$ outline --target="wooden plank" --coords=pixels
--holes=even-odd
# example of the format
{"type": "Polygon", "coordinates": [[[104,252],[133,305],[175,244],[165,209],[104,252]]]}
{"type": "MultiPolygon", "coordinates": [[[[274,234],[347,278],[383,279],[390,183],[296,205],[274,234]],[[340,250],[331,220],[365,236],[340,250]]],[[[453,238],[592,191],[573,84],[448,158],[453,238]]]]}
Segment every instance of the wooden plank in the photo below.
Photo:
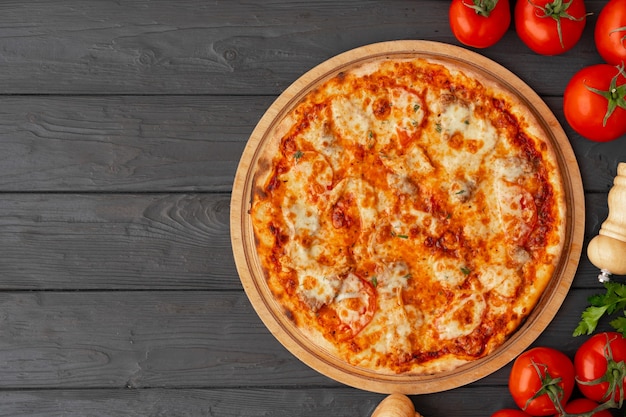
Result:
{"type": "Polygon", "coordinates": [[[362,417],[369,416],[378,403],[384,397],[348,389],[299,389],[295,390],[275,389],[219,389],[215,390],[185,389],[172,390],[156,389],[146,390],[84,390],[52,391],[0,392],[0,417],[28,416],[33,417],[134,417],[157,416],[200,416],[239,417],[265,416],[286,417],[314,417],[335,415],[349,417],[362,417]]]}
{"type": "MultiPolygon", "coordinates": [[[[307,367],[286,350],[265,328],[241,291],[173,291],[62,292],[1,292],[0,338],[0,390],[31,388],[171,388],[302,387],[338,387],[343,386],[307,367]]],[[[578,315],[560,316],[554,320],[535,343],[558,348],[571,355],[585,339],[570,336],[578,321],[578,315]]],[[[572,290],[564,302],[564,309],[583,312],[588,297],[597,290],[572,290]]],[[[506,385],[508,371],[506,367],[492,376],[470,385],[506,385]]]]}
{"type": "MultiPolygon", "coordinates": [[[[3,110],[0,114],[0,192],[147,192],[192,191],[227,192],[231,190],[236,168],[249,135],[275,97],[135,96],[109,97],[15,97],[3,97],[3,110]]],[[[569,137],[577,157],[586,190],[606,192],[612,184],[618,161],[626,161],[625,137],[610,143],[601,144],[584,139],[570,129],[561,113],[562,99],[550,97],[545,100],[561,123],[569,137]]]]}
{"type": "MultiPolygon", "coordinates": [[[[179,389],[175,390],[159,389],[127,390],[58,390],[0,391],[0,417],[28,416],[33,417],[134,417],[157,416],[195,416],[250,417],[266,416],[281,417],[317,417],[322,416],[369,417],[384,396],[347,388],[325,389],[303,388],[293,389],[244,389],[179,389]]],[[[418,411],[425,416],[457,416],[462,409],[462,416],[489,416],[498,409],[515,406],[504,387],[487,387],[462,388],[440,394],[410,397],[418,411]],[[490,401],[477,401],[476,398],[486,398],[490,401]]]]}
{"type": "MultiPolygon", "coordinates": [[[[277,94],[304,72],[334,55],[365,44],[394,39],[426,39],[458,44],[448,26],[448,2],[431,0],[417,5],[400,0],[386,2],[355,0],[337,2],[327,1],[257,2],[151,1],[149,7],[143,2],[105,2],[94,0],[12,2],[4,5],[0,21],[0,60],[4,72],[0,80],[0,94],[277,94]]],[[[586,1],[589,11],[594,12],[583,38],[575,49],[561,56],[547,58],[533,53],[520,42],[512,27],[498,45],[481,52],[497,61],[514,69],[541,94],[560,95],[568,79],[579,67],[600,61],[591,37],[592,24],[604,1],[586,1]]]]}
{"type": "MultiPolygon", "coordinates": [[[[0,247],[4,248],[0,263],[0,290],[67,289],[98,290],[139,289],[187,289],[238,290],[242,288],[235,268],[229,234],[230,194],[3,194],[0,199],[0,247]]],[[[586,220],[586,242],[596,235],[608,212],[606,193],[587,195],[587,212],[595,214],[586,220]]],[[[584,255],[573,285],[585,288],[595,285],[597,270],[584,255]]]]}
{"type": "Polygon", "coordinates": [[[34,388],[80,388],[209,387],[307,385],[328,386],[339,385],[313,371],[297,360],[276,341],[261,323],[242,292],[218,292],[186,291],[168,292],[140,291],[136,292],[52,292],[0,293],[1,316],[0,321],[0,355],[1,389],[34,388]]]}
{"type": "Polygon", "coordinates": [[[264,111],[271,102],[272,97],[38,97],[3,97],[3,110],[0,114],[0,190],[5,191],[213,191],[230,191],[236,167],[247,138],[264,111]]]}
{"type": "Polygon", "coordinates": [[[229,236],[229,194],[119,194],[115,195],[101,194],[4,194],[0,199],[0,247],[4,248],[0,266],[0,288],[5,289],[121,289],[163,288],[178,289],[241,289],[235,270],[229,236]]]}
{"type": "Polygon", "coordinates": [[[333,415],[349,417],[362,417],[369,416],[382,396],[375,395],[348,389],[289,390],[279,389],[218,389],[214,390],[186,389],[168,390],[158,389],[146,390],[82,390],[52,391],[0,392],[0,416],[5,417],[27,416],[32,417],[134,417],[157,416],[200,416],[239,417],[265,416],[286,417],[315,417],[327,415],[333,415]]]}

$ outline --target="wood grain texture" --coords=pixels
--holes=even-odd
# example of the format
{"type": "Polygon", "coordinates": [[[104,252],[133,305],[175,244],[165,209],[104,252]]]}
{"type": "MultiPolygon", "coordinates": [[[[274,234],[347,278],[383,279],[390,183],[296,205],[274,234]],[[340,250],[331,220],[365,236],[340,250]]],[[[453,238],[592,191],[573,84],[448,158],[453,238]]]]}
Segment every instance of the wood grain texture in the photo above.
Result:
{"type": "Polygon", "coordinates": [[[0,200],[0,246],[4,247],[0,268],[0,289],[164,289],[240,289],[234,265],[228,230],[229,194],[56,194],[4,194],[0,200]]]}
{"type": "Polygon", "coordinates": [[[34,100],[30,97],[4,97],[0,121],[0,191],[104,192],[109,191],[230,191],[236,166],[248,136],[265,108],[271,103],[272,97],[42,97],[34,100]]]}
{"type": "MultiPolygon", "coordinates": [[[[0,293],[0,343],[1,371],[0,390],[31,388],[77,389],[82,388],[198,388],[215,389],[248,387],[293,389],[299,387],[327,388],[343,386],[306,366],[284,348],[263,325],[241,291],[205,291],[59,292],[22,292],[0,293]]],[[[556,347],[571,355],[586,338],[570,336],[580,318],[572,316],[558,316],[534,344],[556,347]]],[[[592,290],[573,290],[565,301],[563,308],[582,312],[589,296],[598,292],[597,288],[592,290]]],[[[467,386],[500,385],[504,396],[510,364],[487,379],[483,379],[467,386]]]]}
{"type": "MultiPolygon", "coordinates": [[[[154,389],[132,390],[70,390],[58,391],[36,390],[21,392],[0,392],[0,417],[6,417],[113,417],[184,417],[193,416],[216,417],[318,417],[322,416],[369,417],[378,403],[384,399],[384,395],[370,394],[348,388],[307,388],[289,390],[248,388],[212,390],[204,389],[182,389],[176,390],[154,389]]],[[[488,416],[500,408],[515,406],[511,399],[497,387],[483,386],[462,388],[437,395],[427,395],[411,398],[417,410],[425,417],[456,416],[463,409],[463,415],[488,416]],[[477,402],[476,398],[489,399],[477,402]]]]}
{"type": "MultiPolygon", "coordinates": [[[[4,72],[0,80],[0,92],[6,94],[85,94],[277,94],[308,69],[341,52],[373,42],[401,39],[424,39],[458,44],[448,27],[447,14],[448,2],[443,0],[417,3],[403,0],[381,2],[356,0],[311,2],[303,0],[286,2],[242,1],[224,1],[206,2],[201,0],[108,2],[104,1],[58,0],[50,2],[12,2],[4,5],[1,17],[0,60],[4,72]]],[[[511,27],[503,41],[484,52],[491,58],[511,68],[518,68],[519,75],[542,95],[561,95],[566,82],[576,69],[600,60],[593,47],[589,30],[574,50],[548,60],[533,53],[521,43],[511,27]]],[[[603,1],[587,1],[588,9],[596,14],[588,19],[591,27],[603,1]]]]}
{"type": "MultiPolygon", "coordinates": [[[[347,388],[328,389],[298,388],[289,391],[278,389],[227,389],[218,390],[202,389],[180,389],[176,390],[156,389],[128,390],[69,390],[59,391],[37,390],[22,392],[0,392],[0,416],[5,417],[186,417],[192,416],[215,417],[316,417],[330,415],[346,417],[364,417],[369,416],[383,396],[375,396],[347,388]]],[[[475,392],[485,395],[493,394],[493,389],[486,388],[475,392]]],[[[433,400],[423,399],[424,407],[430,406],[432,410],[433,400]]],[[[475,409],[489,410],[484,405],[475,409]]]]}
{"type": "Polygon", "coordinates": [[[283,349],[260,322],[248,304],[242,292],[150,292],[93,292],[79,293],[65,292],[0,294],[0,303],[2,307],[0,351],[2,358],[0,388],[86,388],[207,387],[215,389],[224,387],[301,385],[338,386],[308,369],[283,349]]]}

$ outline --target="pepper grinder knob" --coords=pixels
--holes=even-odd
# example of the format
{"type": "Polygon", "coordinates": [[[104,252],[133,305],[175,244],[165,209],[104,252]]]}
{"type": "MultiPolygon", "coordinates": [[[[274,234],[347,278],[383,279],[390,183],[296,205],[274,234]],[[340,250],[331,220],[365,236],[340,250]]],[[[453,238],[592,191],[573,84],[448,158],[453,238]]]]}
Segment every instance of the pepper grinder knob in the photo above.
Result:
{"type": "Polygon", "coordinates": [[[394,393],[387,396],[376,408],[370,417],[423,417],[416,411],[412,402],[405,394],[394,393]]]}
{"type": "Polygon", "coordinates": [[[598,236],[594,237],[589,243],[587,253],[590,261],[602,271],[598,277],[600,282],[605,282],[609,281],[612,274],[621,275],[626,275],[626,163],[620,162],[617,168],[617,175],[614,180],[614,184],[608,195],[608,203],[609,213],[607,218],[602,224],[598,236]]]}

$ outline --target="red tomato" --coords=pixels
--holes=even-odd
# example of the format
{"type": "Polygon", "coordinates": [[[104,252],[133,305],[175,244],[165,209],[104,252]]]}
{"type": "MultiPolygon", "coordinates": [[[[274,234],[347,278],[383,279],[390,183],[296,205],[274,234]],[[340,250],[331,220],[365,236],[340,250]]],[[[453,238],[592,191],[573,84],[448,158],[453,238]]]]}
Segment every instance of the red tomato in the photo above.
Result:
{"type": "Polygon", "coordinates": [[[518,0],[515,7],[514,17],[517,34],[528,47],[535,52],[542,55],[555,55],[563,53],[569,50],[577,43],[581,36],[586,22],[586,8],[583,0],[573,0],[569,1],[559,0],[518,0]]]}
{"type": "Polygon", "coordinates": [[[564,114],[566,119],[572,128],[581,135],[591,140],[602,142],[615,139],[626,133],[626,76],[622,70],[607,64],[598,64],[584,68],[574,75],[566,87],[563,100],[564,114]]]}
{"type": "Polygon", "coordinates": [[[577,384],[582,394],[586,397],[598,402],[605,402],[611,398],[618,403],[623,397],[623,391],[626,380],[626,339],[620,333],[614,332],[597,333],[583,343],[576,353],[574,360],[577,384]],[[602,378],[606,378],[605,382],[598,380],[602,378]],[[590,381],[598,382],[590,385],[590,381]]]}
{"type": "Polygon", "coordinates": [[[452,0],[449,11],[449,20],[452,31],[456,38],[462,43],[469,46],[479,48],[485,48],[491,46],[501,39],[510,26],[511,18],[509,0],[452,0]]]}
{"type": "Polygon", "coordinates": [[[596,47],[599,53],[606,62],[613,65],[619,65],[623,62],[626,62],[626,0],[610,0],[603,8],[599,15],[596,23],[594,35],[596,47]]]}
{"type": "MultiPolygon", "coordinates": [[[[600,405],[594,401],[587,398],[579,398],[571,401],[565,405],[565,411],[569,414],[583,414],[591,411],[600,405]]],[[[607,409],[594,413],[591,417],[612,417],[612,413],[607,409]]],[[[553,417],[559,417],[559,414],[557,414],[553,417]]]]}
{"type": "Polygon", "coordinates": [[[528,414],[522,411],[515,409],[501,409],[492,414],[491,417],[533,417],[528,414]]]}
{"type": "Polygon", "coordinates": [[[514,362],[509,378],[509,389],[517,406],[532,416],[548,416],[556,413],[558,409],[554,402],[567,403],[572,393],[575,384],[573,363],[565,354],[555,349],[544,347],[536,347],[521,354],[514,362]]]}

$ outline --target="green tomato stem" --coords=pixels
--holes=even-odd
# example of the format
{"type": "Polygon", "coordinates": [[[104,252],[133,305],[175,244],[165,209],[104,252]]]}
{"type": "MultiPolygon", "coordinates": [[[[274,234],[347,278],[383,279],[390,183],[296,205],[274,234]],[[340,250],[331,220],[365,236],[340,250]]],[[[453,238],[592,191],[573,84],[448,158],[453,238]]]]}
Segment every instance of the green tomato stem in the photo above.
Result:
{"type": "Polygon", "coordinates": [[[626,83],[618,86],[617,81],[620,74],[625,77],[626,77],[624,70],[624,63],[621,65],[616,67],[619,71],[611,80],[609,88],[607,91],[601,90],[585,85],[588,90],[597,94],[607,99],[607,109],[603,121],[603,126],[605,126],[608,120],[618,106],[626,111],[626,83]]]}
{"type": "Polygon", "coordinates": [[[554,378],[548,373],[548,368],[545,364],[541,364],[544,369],[544,375],[541,371],[538,364],[531,360],[531,363],[537,373],[542,385],[535,395],[528,399],[525,405],[524,409],[527,408],[531,401],[545,394],[549,397],[551,401],[554,405],[557,411],[559,416],[565,415],[564,407],[561,401],[564,394],[564,389],[558,384],[563,380],[560,377],[554,378]]]}
{"type": "Polygon", "coordinates": [[[577,18],[571,15],[567,11],[574,0],[564,3],[562,0],[555,0],[551,3],[547,3],[544,7],[537,5],[530,0],[527,1],[539,12],[544,13],[542,14],[535,13],[540,18],[551,18],[555,20],[560,44],[563,49],[565,48],[563,39],[561,23],[561,19],[564,18],[574,21],[583,21],[589,13],[586,14],[581,17],[577,18]]]}
{"type": "Polygon", "coordinates": [[[489,17],[490,14],[496,6],[499,0],[473,0],[471,5],[463,1],[464,5],[474,10],[476,14],[485,17],[489,17]]]}

